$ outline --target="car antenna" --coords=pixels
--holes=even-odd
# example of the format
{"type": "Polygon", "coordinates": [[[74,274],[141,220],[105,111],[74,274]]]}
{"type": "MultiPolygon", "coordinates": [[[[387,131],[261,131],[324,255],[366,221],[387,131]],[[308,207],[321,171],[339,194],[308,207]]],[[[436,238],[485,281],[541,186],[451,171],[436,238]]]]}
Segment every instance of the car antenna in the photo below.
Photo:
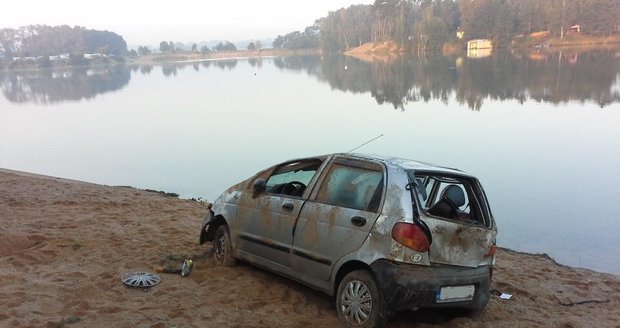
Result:
{"type": "Polygon", "coordinates": [[[348,151],[347,153],[349,153],[353,152],[353,151],[358,149],[367,144],[368,144],[373,141],[383,136],[385,134],[380,134],[372,139],[348,151]]]}

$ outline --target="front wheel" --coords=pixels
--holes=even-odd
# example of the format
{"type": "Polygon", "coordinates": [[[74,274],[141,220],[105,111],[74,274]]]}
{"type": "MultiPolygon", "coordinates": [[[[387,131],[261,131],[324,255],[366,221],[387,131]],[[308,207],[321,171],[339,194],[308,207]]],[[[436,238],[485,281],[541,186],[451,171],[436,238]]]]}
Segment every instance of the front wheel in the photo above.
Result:
{"type": "Polygon", "coordinates": [[[215,233],[213,243],[213,247],[215,263],[218,266],[224,266],[228,267],[236,264],[236,260],[232,256],[232,244],[229,230],[227,224],[221,224],[217,229],[215,233]]]}
{"type": "Polygon", "coordinates": [[[367,270],[356,270],[347,274],[339,284],[336,296],[337,313],[340,320],[346,327],[381,327],[386,323],[388,316],[388,310],[374,278],[367,270]]]}

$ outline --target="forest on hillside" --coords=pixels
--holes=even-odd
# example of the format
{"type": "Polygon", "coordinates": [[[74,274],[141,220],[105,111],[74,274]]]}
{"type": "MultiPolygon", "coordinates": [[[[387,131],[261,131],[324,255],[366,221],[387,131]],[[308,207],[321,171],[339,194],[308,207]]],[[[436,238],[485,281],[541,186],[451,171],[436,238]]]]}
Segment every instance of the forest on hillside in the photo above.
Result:
{"type": "Polygon", "coordinates": [[[620,31],[620,1],[616,0],[377,0],[371,5],[355,5],[331,12],[325,17],[316,20],[315,24],[302,31],[297,31],[278,36],[272,45],[276,48],[302,49],[319,47],[326,52],[340,52],[370,42],[395,41],[406,49],[439,49],[447,42],[476,39],[491,39],[495,47],[507,47],[514,38],[545,37],[563,38],[570,34],[576,34],[602,37],[611,35],[620,31]]]}
{"type": "MultiPolygon", "coordinates": [[[[491,39],[495,48],[504,48],[519,40],[523,45],[542,44],[550,38],[565,39],[580,37],[605,37],[620,33],[620,0],[376,0],[372,5],[354,5],[331,12],[303,30],[280,35],[273,42],[273,48],[300,49],[319,49],[325,53],[342,52],[369,42],[394,41],[406,51],[416,50],[421,51],[440,49],[447,43],[460,47],[469,39],[491,39]]],[[[42,58],[61,55],[73,56],[69,59],[72,64],[80,64],[84,62],[83,54],[98,54],[120,56],[134,56],[151,54],[151,50],[145,46],[129,52],[124,38],[114,32],[91,30],[83,27],[31,25],[13,29],[0,29],[0,65],[13,62],[15,57],[42,58]]],[[[200,52],[234,51],[237,47],[231,42],[225,41],[210,49],[206,46],[201,47],[200,52]]],[[[162,41],[159,48],[161,52],[183,51],[175,42],[162,41]]],[[[261,50],[262,44],[253,42],[246,48],[250,50],[261,50]]],[[[192,52],[198,52],[198,43],[192,43],[192,52]]],[[[43,67],[51,65],[44,59],[39,65],[43,67]]]]}
{"type": "Polygon", "coordinates": [[[123,37],[113,32],[88,29],[79,26],[71,27],[67,25],[58,26],[34,25],[30,25],[14,29],[8,28],[0,29],[0,56],[4,59],[9,59],[15,57],[27,57],[54,56],[64,54],[91,54],[95,53],[109,55],[124,56],[127,52],[127,45],[123,37]]]}

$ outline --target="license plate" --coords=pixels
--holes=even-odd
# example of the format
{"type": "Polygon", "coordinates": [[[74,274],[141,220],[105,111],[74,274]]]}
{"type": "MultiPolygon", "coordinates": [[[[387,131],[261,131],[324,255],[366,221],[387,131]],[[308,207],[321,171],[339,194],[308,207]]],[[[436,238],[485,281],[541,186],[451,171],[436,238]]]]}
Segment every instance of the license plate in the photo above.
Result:
{"type": "Polygon", "coordinates": [[[467,285],[465,286],[449,286],[443,287],[437,292],[436,297],[436,302],[439,303],[455,302],[464,301],[468,301],[473,300],[475,292],[475,285],[467,285]]]}

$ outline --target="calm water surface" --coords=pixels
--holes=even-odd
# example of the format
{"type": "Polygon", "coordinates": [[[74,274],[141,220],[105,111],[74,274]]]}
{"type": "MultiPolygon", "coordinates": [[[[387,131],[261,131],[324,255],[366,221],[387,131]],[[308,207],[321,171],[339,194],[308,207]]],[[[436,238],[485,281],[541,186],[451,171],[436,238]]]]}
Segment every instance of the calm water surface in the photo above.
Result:
{"type": "Polygon", "coordinates": [[[214,200],[222,190],[266,167],[291,158],[349,150],[378,135],[385,135],[357,151],[404,157],[462,169],[479,177],[486,188],[499,228],[498,244],[521,251],[547,253],[562,263],[620,274],[620,219],[620,55],[612,50],[586,53],[570,52],[544,54],[502,55],[478,59],[447,57],[403,58],[389,64],[371,64],[344,57],[294,57],[195,63],[155,66],[0,73],[0,167],[112,185],[125,185],[176,192],[183,196],[214,200]]]}

